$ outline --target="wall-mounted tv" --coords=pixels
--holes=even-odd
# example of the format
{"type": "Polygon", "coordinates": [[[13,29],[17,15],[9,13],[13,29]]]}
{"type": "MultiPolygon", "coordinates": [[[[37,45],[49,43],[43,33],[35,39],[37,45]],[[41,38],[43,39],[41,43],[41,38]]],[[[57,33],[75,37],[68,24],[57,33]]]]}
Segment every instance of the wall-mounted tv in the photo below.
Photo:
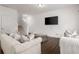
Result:
{"type": "Polygon", "coordinates": [[[58,16],[54,16],[50,17],[46,17],[45,20],[45,25],[58,25],[58,16]]]}

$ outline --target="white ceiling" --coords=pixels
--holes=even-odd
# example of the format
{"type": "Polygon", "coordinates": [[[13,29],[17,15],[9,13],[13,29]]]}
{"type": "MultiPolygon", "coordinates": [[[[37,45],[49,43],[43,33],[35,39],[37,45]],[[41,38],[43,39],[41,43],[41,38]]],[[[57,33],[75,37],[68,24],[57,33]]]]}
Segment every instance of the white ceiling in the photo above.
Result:
{"type": "Polygon", "coordinates": [[[19,11],[20,13],[33,14],[37,14],[46,12],[58,9],[61,8],[59,9],[64,8],[73,6],[77,6],[77,3],[76,5],[68,4],[45,4],[47,5],[43,8],[38,8],[36,4],[1,4],[1,6],[3,6],[15,9],[19,11]]]}

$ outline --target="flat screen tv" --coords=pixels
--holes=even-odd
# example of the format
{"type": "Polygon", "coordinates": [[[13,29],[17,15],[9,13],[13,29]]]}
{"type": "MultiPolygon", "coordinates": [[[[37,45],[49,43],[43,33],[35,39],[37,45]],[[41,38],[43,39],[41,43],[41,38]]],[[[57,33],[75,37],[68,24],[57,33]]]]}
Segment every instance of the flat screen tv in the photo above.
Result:
{"type": "Polygon", "coordinates": [[[58,16],[55,16],[51,17],[46,17],[45,20],[45,25],[58,25],[58,16]]]}

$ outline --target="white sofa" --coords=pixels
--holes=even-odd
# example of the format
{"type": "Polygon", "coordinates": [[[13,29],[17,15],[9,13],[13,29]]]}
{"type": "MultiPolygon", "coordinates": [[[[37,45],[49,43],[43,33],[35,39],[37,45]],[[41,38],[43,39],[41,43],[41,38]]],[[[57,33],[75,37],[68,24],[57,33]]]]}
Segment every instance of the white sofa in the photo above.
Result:
{"type": "Polygon", "coordinates": [[[1,34],[0,41],[1,39],[1,47],[4,53],[7,54],[40,54],[41,52],[41,45],[42,39],[39,37],[35,39],[33,39],[27,42],[21,43],[20,42],[5,34],[1,34]]]}
{"type": "Polygon", "coordinates": [[[79,37],[77,38],[66,37],[62,37],[60,40],[60,53],[63,54],[79,54],[79,37]]]}

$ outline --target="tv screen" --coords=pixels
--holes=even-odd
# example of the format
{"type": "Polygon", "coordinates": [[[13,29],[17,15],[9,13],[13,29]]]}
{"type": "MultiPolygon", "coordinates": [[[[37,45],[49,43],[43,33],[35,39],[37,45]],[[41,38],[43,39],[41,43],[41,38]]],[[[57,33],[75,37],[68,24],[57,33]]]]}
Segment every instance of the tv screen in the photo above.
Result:
{"type": "Polygon", "coordinates": [[[53,16],[55,17],[46,17],[45,20],[45,25],[57,25],[58,23],[58,16],[53,16]]]}

